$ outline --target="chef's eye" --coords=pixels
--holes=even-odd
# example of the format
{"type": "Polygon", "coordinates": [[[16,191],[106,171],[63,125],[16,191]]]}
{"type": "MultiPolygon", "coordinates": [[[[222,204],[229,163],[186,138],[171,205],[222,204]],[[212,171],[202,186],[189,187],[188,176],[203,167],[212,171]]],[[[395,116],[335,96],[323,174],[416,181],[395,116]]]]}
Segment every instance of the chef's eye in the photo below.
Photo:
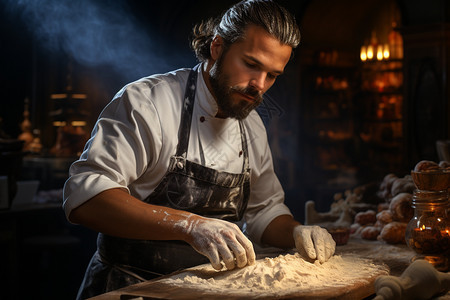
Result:
{"type": "Polygon", "coordinates": [[[268,73],[267,76],[267,78],[272,80],[277,78],[277,75],[276,74],[268,73]]]}
{"type": "Polygon", "coordinates": [[[247,67],[252,69],[256,69],[257,67],[257,65],[246,61],[244,62],[247,67]]]}

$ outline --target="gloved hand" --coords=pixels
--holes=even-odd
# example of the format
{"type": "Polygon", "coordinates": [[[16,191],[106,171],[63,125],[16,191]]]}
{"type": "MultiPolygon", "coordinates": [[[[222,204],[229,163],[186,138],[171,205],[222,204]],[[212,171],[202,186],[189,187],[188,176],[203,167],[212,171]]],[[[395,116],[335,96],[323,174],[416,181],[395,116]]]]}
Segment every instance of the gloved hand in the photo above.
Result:
{"type": "Polygon", "coordinates": [[[294,228],[293,233],[296,248],[303,257],[312,259],[313,260],[319,260],[320,264],[326,261],[334,254],[336,244],[332,237],[327,230],[318,226],[311,226],[299,225],[294,228]]]}
{"type": "Polygon", "coordinates": [[[227,269],[232,270],[236,266],[241,268],[247,265],[255,264],[255,254],[252,243],[242,232],[238,226],[232,223],[218,219],[206,218],[201,218],[193,220],[188,229],[188,233],[192,239],[188,241],[195,250],[209,259],[212,266],[217,270],[222,269],[221,258],[227,269]]]}

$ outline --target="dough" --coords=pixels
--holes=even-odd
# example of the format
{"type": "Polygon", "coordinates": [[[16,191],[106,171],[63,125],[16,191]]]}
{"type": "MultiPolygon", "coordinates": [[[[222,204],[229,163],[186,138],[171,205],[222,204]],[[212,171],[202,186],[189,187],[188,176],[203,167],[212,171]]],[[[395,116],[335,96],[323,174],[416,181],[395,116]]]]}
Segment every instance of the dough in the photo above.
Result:
{"type": "Polygon", "coordinates": [[[377,240],[378,235],[379,235],[381,230],[379,227],[371,226],[366,226],[361,232],[361,238],[368,240],[377,240]]]}
{"type": "Polygon", "coordinates": [[[399,222],[394,221],[384,226],[380,233],[379,238],[380,239],[390,244],[405,244],[405,234],[407,223],[399,222]]]}
{"type": "Polygon", "coordinates": [[[450,169],[450,162],[446,161],[440,161],[439,163],[439,167],[440,169],[449,171],[450,169]]]}
{"type": "Polygon", "coordinates": [[[392,214],[393,221],[408,222],[413,217],[414,211],[414,210],[411,205],[412,205],[412,194],[408,193],[400,193],[393,198],[390,203],[389,209],[392,214]]]}
{"type": "Polygon", "coordinates": [[[357,223],[361,225],[374,224],[376,221],[376,212],[372,210],[367,210],[369,211],[361,212],[357,213],[355,216],[355,223],[357,223]]]}
{"type": "Polygon", "coordinates": [[[351,234],[355,234],[360,233],[360,231],[362,227],[361,225],[357,223],[353,223],[350,227],[350,232],[351,234]]]}
{"type": "Polygon", "coordinates": [[[415,167],[414,170],[415,172],[419,172],[434,171],[439,170],[439,166],[436,162],[427,160],[423,160],[419,162],[418,162],[415,167]]]}
{"type": "Polygon", "coordinates": [[[383,179],[380,185],[379,190],[377,193],[378,196],[383,199],[387,199],[390,198],[390,195],[393,182],[398,178],[395,174],[391,173],[389,174],[387,174],[383,179]]]}
{"type": "Polygon", "coordinates": [[[382,224],[383,226],[393,221],[393,216],[392,212],[388,209],[381,211],[376,215],[377,221],[378,222],[382,224]]]}
{"type": "Polygon", "coordinates": [[[391,188],[391,197],[395,197],[397,195],[401,193],[412,193],[415,189],[416,188],[413,181],[411,175],[410,177],[409,175],[402,178],[399,178],[394,181],[391,188]]]}

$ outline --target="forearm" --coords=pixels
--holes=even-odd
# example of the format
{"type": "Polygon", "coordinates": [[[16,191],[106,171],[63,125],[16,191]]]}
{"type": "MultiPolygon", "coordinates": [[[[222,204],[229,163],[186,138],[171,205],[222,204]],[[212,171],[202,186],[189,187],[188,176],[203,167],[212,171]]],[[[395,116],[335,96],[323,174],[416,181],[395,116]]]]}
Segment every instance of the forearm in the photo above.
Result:
{"type": "Polygon", "coordinates": [[[202,217],[186,212],[165,207],[148,204],[135,198],[122,189],[111,189],[102,192],[72,211],[69,217],[72,222],[80,224],[99,232],[116,236],[134,239],[159,240],[185,240],[189,239],[186,228],[187,220],[192,221],[196,218],[202,217]]]}
{"type": "Polygon", "coordinates": [[[145,203],[129,195],[126,191],[119,189],[110,189],[99,194],[71,212],[69,218],[72,222],[81,224],[97,231],[107,234],[126,238],[152,240],[182,240],[187,242],[198,252],[208,257],[213,267],[218,270],[222,269],[221,259],[227,268],[231,270],[236,266],[242,267],[248,264],[253,264],[255,260],[255,255],[252,244],[235,224],[221,220],[206,218],[195,214],[160,206],[145,203]]]}
{"type": "Polygon", "coordinates": [[[300,223],[294,220],[292,216],[288,215],[282,215],[275,218],[267,227],[264,232],[262,236],[261,241],[265,244],[280,248],[287,249],[295,247],[295,242],[293,236],[293,229],[298,225],[300,225],[300,223]]]}

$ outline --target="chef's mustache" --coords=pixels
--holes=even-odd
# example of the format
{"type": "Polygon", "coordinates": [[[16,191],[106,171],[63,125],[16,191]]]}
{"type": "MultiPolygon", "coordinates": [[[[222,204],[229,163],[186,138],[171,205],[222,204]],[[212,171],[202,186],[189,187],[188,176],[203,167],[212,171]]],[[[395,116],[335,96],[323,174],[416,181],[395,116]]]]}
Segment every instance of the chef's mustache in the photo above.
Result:
{"type": "Polygon", "coordinates": [[[258,103],[262,102],[263,98],[263,93],[262,93],[258,90],[250,86],[248,86],[244,88],[236,86],[229,87],[231,92],[238,92],[250,97],[254,99],[254,102],[258,103]]]}

